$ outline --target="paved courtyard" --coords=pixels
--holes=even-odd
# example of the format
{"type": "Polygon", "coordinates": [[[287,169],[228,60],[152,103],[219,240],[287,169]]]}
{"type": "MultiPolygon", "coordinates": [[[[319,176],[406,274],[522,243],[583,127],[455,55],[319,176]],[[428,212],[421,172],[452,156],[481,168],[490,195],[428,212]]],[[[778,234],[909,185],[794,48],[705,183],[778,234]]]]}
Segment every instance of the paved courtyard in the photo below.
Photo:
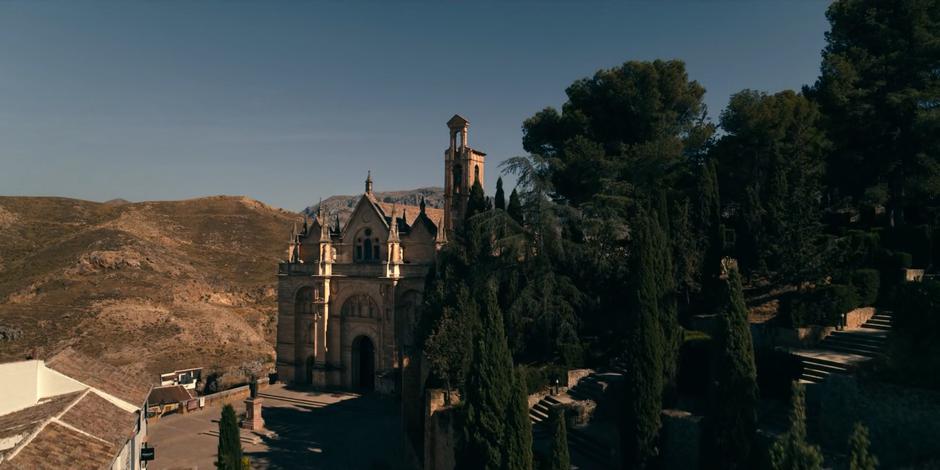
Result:
{"type": "MultiPolygon", "coordinates": [[[[397,400],[376,395],[361,395],[346,393],[335,393],[289,388],[279,384],[260,391],[264,401],[262,413],[267,428],[261,432],[242,431],[242,446],[254,469],[398,469],[409,468],[404,462],[402,433],[400,427],[400,409],[397,400]]],[[[155,447],[157,458],[147,466],[152,470],[186,469],[203,470],[214,469],[217,441],[218,422],[222,407],[210,407],[200,412],[184,415],[172,415],[151,423],[149,430],[149,443],[155,447]]],[[[242,414],[245,407],[239,403],[235,410],[242,414]]]]}

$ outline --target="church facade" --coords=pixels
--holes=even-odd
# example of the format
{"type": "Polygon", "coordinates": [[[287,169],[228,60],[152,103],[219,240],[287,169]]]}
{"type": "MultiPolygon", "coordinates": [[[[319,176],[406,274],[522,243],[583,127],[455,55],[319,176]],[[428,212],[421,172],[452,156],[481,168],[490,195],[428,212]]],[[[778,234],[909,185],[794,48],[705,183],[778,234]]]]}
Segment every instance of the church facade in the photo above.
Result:
{"type": "Polygon", "coordinates": [[[438,251],[463,219],[470,190],[475,181],[484,182],[485,154],[468,147],[469,121],[456,114],[447,123],[451,142],[444,154],[445,208],[427,208],[423,201],[418,207],[381,202],[373,195],[371,173],[366,179],[364,192],[347,221],[333,220],[321,212],[291,235],[287,259],[278,265],[277,372],[281,380],[294,383],[359,390],[377,390],[388,393],[401,392],[402,373],[415,351],[415,334],[426,275],[434,263],[438,251]]]}

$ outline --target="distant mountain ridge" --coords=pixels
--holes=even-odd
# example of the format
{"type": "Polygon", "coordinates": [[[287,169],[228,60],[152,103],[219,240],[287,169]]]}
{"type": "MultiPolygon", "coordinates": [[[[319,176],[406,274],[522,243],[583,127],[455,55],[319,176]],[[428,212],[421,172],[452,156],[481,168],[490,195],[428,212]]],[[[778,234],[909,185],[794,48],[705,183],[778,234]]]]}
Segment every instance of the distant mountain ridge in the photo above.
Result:
{"type": "MultiPolygon", "coordinates": [[[[439,208],[444,208],[444,189],[440,187],[425,187],[415,189],[374,193],[377,199],[383,202],[414,206],[418,206],[423,198],[428,207],[439,208]]],[[[320,205],[331,220],[336,216],[344,223],[349,217],[361,197],[360,195],[337,195],[324,199],[321,203],[312,205],[304,209],[302,213],[311,217],[315,216],[320,205]]]]}

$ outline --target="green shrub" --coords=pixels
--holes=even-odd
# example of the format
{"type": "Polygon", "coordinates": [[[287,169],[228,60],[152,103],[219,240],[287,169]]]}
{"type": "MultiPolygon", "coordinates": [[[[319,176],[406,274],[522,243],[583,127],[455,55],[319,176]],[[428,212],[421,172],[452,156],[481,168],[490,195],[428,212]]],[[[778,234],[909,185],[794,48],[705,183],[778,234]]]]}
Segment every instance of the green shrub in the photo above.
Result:
{"type": "Polygon", "coordinates": [[[914,266],[921,267],[925,267],[930,263],[932,252],[932,245],[930,228],[926,225],[905,225],[886,230],[884,240],[884,246],[897,252],[901,252],[910,253],[912,265],[909,263],[906,267],[914,266]]]}
{"type": "Polygon", "coordinates": [[[798,295],[791,296],[785,309],[790,318],[791,326],[796,327],[802,327],[810,325],[835,326],[840,323],[842,314],[859,307],[859,300],[854,288],[850,286],[841,284],[834,284],[817,288],[812,291],[798,295]]]}
{"type": "Polygon", "coordinates": [[[850,284],[855,289],[859,305],[864,306],[869,306],[874,304],[878,297],[880,282],[880,273],[874,269],[859,269],[852,272],[850,280],[850,284]]]}
{"type": "Polygon", "coordinates": [[[525,365],[519,366],[525,376],[527,388],[527,394],[532,394],[544,389],[554,384],[557,378],[559,385],[563,386],[567,386],[567,373],[568,369],[563,366],[551,365],[525,365]]]}

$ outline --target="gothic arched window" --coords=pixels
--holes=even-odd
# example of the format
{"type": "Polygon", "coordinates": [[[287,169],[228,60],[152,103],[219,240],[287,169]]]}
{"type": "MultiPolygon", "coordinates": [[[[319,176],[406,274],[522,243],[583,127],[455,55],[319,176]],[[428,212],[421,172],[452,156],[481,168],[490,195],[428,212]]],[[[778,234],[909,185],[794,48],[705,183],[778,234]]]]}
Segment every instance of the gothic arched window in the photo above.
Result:
{"type": "Polygon", "coordinates": [[[474,165],[474,183],[480,182],[480,176],[479,165],[474,165]]]}

